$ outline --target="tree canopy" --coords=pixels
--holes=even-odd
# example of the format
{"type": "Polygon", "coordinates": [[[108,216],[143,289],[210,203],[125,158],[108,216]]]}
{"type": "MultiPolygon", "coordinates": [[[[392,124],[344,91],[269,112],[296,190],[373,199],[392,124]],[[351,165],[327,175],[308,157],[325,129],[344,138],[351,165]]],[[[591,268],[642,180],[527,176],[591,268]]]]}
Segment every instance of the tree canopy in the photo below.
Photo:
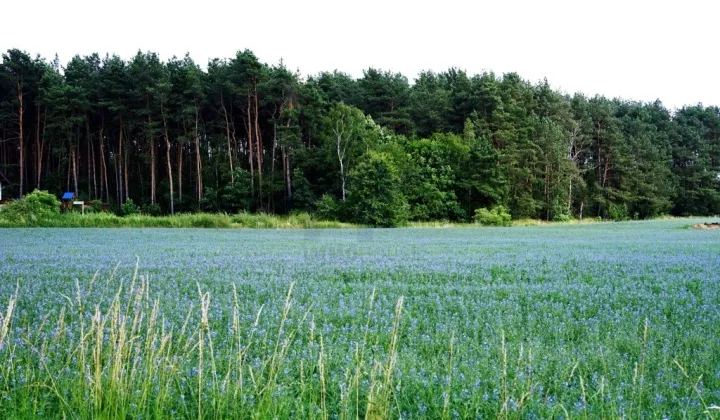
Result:
{"type": "Polygon", "coordinates": [[[274,213],[326,210],[334,198],[337,218],[386,226],[408,219],[470,221],[479,209],[504,206],[514,218],[561,220],[571,217],[646,218],[662,214],[699,215],[720,214],[720,108],[697,105],[669,111],[658,101],[650,103],[566,94],[552,89],[546,80],[533,84],[514,73],[470,75],[460,69],[421,73],[412,83],[402,74],[369,67],[358,80],[336,70],[304,78],[282,65],[263,64],[250,50],[240,51],[233,58],[212,60],[204,69],[188,56],[162,61],[156,53],[140,51],[129,60],[109,55],[75,56],[66,65],[14,49],[3,52],[0,67],[0,180],[5,198],[42,188],[56,194],[74,190],[82,199],[106,201],[118,208],[130,198],[148,213],[201,211],[258,211],[274,213]]]}

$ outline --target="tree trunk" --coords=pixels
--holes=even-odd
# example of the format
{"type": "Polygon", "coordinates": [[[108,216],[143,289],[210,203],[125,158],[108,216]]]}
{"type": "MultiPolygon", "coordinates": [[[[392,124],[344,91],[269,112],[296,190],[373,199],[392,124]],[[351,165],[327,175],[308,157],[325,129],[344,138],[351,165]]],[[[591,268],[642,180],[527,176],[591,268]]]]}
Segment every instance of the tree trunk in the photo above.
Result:
{"type": "Polygon", "coordinates": [[[549,165],[546,165],[545,189],[546,199],[546,221],[549,221],[550,211],[550,171],[551,169],[549,165]]]}
{"type": "Polygon", "coordinates": [[[256,149],[256,153],[258,176],[259,198],[260,208],[262,208],[263,197],[262,186],[262,155],[263,151],[262,142],[262,138],[261,133],[259,127],[259,111],[258,104],[257,85],[255,85],[255,93],[254,98],[255,110],[254,121],[255,127],[256,149]]]}
{"type": "Polygon", "coordinates": [[[121,201],[120,180],[120,171],[118,163],[118,156],[120,155],[115,155],[113,161],[114,159],[114,166],[115,171],[114,171],[116,191],[116,201],[117,205],[121,205],[121,201]]]}
{"type": "Polygon", "coordinates": [[[124,179],[125,198],[126,202],[130,197],[129,196],[129,178],[128,174],[129,158],[129,151],[127,145],[124,149],[124,165],[123,163],[124,179]]]}
{"type": "Polygon", "coordinates": [[[101,172],[100,195],[100,199],[102,199],[103,191],[106,195],[106,200],[109,204],[109,188],[107,176],[107,168],[105,158],[103,129],[104,131],[104,116],[103,119],[103,123],[102,123],[99,135],[99,144],[101,172]],[[104,182],[104,191],[103,190],[103,180],[104,182]]]}
{"type": "Polygon", "coordinates": [[[601,149],[600,144],[600,138],[601,124],[599,120],[597,123],[596,121],[596,137],[597,163],[597,168],[598,180],[600,179],[601,175],[601,165],[603,160],[602,157],[601,149]]]}
{"type": "MultiPolygon", "coordinates": [[[[273,141],[272,145],[271,168],[271,179],[273,183],[275,179],[276,149],[278,144],[277,135],[277,124],[273,122],[273,141]]],[[[275,213],[274,194],[272,193],[273,187],[271,187],[271,192],[269,196],[268,203],[268,212],[270,212],[271,206],[272,201],[272,213],[275,213]]],[[[274,120],[274,114],[273,117],[274,120]]]]}
{"type": "Polygon", "coordinates": [[[97,177],[96,172],[96,152],[94,148],[94,142],[91,138],[90,146],[91,150],[90,156],[91,154],[91,161],[87,163],[92,166],[91,167],[93,190],[93,198],[98,199],[97,177]]]}
{"type": "Polygon", "coordinates": [[[148,135],[151,152],[151,177],[151,203],[154,204],[156,203],[156,184],[155,151],[155,145],[154,136],[151,131],[150,132],[152,123],[149,105],[149,96],[146,92],[146,108],[148,112],[148,125],[147,129],[148,131],[147,135],[148,135]]]}
{"type": "Polygon", "coordinates": [[[248,134],[249,161],[251,177],[251,193],[254,197],[254,170],[253,139],[252,135],[251,112],[251,99],[250,94],[248,89],[247,100],[247,121],[246,125],[248,134]]]}
{"type": "Polygon", "coordinates": [[[200,208],[200,202],[202,198],[202,167],[199,140],[198,126],[199,122],[199,112],[197,103],[196,99],[195,106],[195,138],[196,160],[197,182],[197,190],[198,208],[200,208]]]}
{"type": "Polygon", "coordinates": [[[40,162],[42,157],[40,153],[41,148],[40,147],[40,106],[36,104],[36,122],[35,126],[36,130],[35,143],[34,151],[35,149],[34,170],[34,175],[36,186],[36,188],[39,188],[39,180],[40,176],[39,169],[41,167],[40,162]]]}
{"type": "Polygon", "coordinates": [[[70,189],[70,181],[72,169],[72,161],[73,163],[72,156],[72,152],[68,157],[68,165],[66,177],[66,189],[64,190],[69,191],[70,189]]]}
{"type": "Polygon", "coordinates": [[[170,143],[167,125],[167,121],[166,117],[162,103],[161,102],[160,107],[162,117],[166,143],[166,155],[168,175],[169,184],[170,192],[170,211],[172,216],[174,213],[174,201],[173,180],[171,162],[170,153],[171,145],[170,143]]]}
{"type": "MultiPolygon", "coordinates": [[[[45,111],[43,115],[43,125],[40,142],[39,164],[37,184],[37,188],[40,189],[42,173],[42,157],[43,157],[46,144],[45,139],[45,131],[47,127],[47,107],[45,107],[45,111]]],[[[49,159],[50,153],[47,153],[48,164],[49,166],[49,159]]]]}
{"type": "Polygon", "coordinates": [[[170,192],[170,211],[172,216],[174,213],[174,201],[173,180],[171,163],[170,154],[170,150],[171,146],[167,132],[167,127],[166,129],[166,154],[167,160],[168,176],[170,192]]]}
{"type": "Polygon", "coordinates": [[[573,179],[572,174],[569,179],[568,201],[567,208],[568,213],[569,215],[571,211],[572,199],[572,183],[573,179]]]}
{"type": "MultiPolygon", "coordinates": [[[[45,181],[47,184],[47,178],[50,172],[51,162],[51,154],[49,151],[46,155],[46,160],[45,167],[47,168],[45,174],[45,181]]],[[[47,147],[49,148],[49,145],[50,141],[48,141],[48,143],[47,147]]],[[[45,131],[45,127],[44,125],[43,132],[45,131]]],[[[44,142],[44,138],[43,136],[43,140],[44,142]]],[[[45,146],[43,146],[44,150],[45,146]]]]}
{"type": "Polygon", "coordinates": [[[86,165],[88,192],[88,197],[91,201],[96,196],[93,194],[92,185],[91,179],[93,174],[92,169],[91,160],[92,162],[92,152],[91,154],[92,146],[92,137],[90,131],[89,122],[89,118],[86,112],[85,117],[86,139],[86,154],[87,158],[86,165]]]}
{"type": "Polygon", "coordinates": [[[121,116],[120,123],[119,141],[118,150],[118,154],[115,158],[116,164],[116,169],[118,173],[117,177],[118,201],[118,205],[122,205],[124,196],[123,181],[123,122],[121,116]]]}
{"type": "Polygon", "coordinates": [[[227,110],[224,104],[224,99],[221,91],[220,99],[226,127],[227,147],[231,182],[234,186],[234,180],[233,161],[231,143],[230,130],[230,126],[228,117],[227,110]]]}
{"type": "Polygon", "coordinates": [[[602,187],[605,188],[608,177],[609,168],[609,164],[607,160],[607,158],[604,163],[603,177],[602,180],[602,187]]]}
{"type": "Polygon", "coordinates": [[[19,163],[20,175],[19,194],[21,198],[24,194],[24,162],[25,158],[24,153],[24,133],[23,129],[24,121],[24,108],[23,99],[24,97],[22,89],[23,89],[23,83],[21,78],[17,82],[17,92],[19,104],[19,163]]]}
{"type": "Polygon", "coordinates": [[[286,186],[287,201],[289,205],[291,211],[293,207],[292,198],[291,171],[290,165],[289,154],[286,145],[282,149],[283,167],[286,186]]]}
{"type": "Polygon", "coordinates": [[[155,182],[155,174],[156,170],[155,165],[155,146],[154,137],[150,135],[150,139],[151,159],[150,157],[151,165],[151,204],[155,204],[156,199],[155,182]]]}
{"type": "Polygon", "coordinates": [[[346,197],[346,182],[344,173],[344,169],[343,164],[341,159],[340,162],[341,173],[342,187],[342,200],[345,201],[346,197]]]}
{"type": "Polygon", "coordinates": [[[178,143],[177,152],[178,150],[177,156],[178,178],[178,202],[181,203],[182,201],[182,179],[183,157],[183,147],[182,143],[178,143]]]}
{"type": "Polygon", "coordinates": [[[78,195],[78,174],[77,159],[77,155],[75,147],[71,143],[70,149],[70,153],[72,172],[74,189],[74,193],[78,195]]]}
{"type": "Polygon", "coordinates": [[[344,156],[344,152],[345,151],[341,152],[341,143],[338,139],[337,146],[337,153],[339,161],[341,178],[342,188],[342,200],[345,201],[346,195],[346,189],[345,184],[346,186],[344,171],[344,165],[343,160],[344,156]]]}

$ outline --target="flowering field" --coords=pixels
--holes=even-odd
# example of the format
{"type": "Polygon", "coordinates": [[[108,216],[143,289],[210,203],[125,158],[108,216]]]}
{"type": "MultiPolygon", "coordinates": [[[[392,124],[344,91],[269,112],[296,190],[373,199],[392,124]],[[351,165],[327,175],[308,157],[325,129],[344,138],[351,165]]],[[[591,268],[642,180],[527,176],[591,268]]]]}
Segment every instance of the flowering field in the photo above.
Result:
{"type": "Polygon", "coordinates": [[[9,229],[0,232],[0,418],[431,418],[720,417],[720,231],[696,231],[683,228],[690,220],[532,227],[373,230],[9,229]]]}

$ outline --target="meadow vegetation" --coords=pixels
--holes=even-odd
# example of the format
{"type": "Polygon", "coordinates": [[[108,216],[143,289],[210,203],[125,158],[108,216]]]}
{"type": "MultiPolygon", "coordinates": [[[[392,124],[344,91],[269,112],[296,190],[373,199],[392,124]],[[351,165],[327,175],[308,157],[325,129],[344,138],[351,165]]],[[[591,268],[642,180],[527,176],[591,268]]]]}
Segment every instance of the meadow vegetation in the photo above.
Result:
{"type": "Polygon", "coordinates": [[[231,215],[223,213],[185,213],[168,216],[155,215],[138,207],[130,200],[119,209],[118,214],[100,210],[101,206],[87,206],[83,215],[78,209],[61,213],[59,200],[54,196],[44,191],[35,190],[22,199],[13,201],[0,209],[0,228],[9,227],[68,227],[123,228],[263,228],[280,229],[335,228],[350,227],[354,225],[333,221],[317,220],[308,213],[295,213],[288,215],[272,215],[264,213],[255,213],[241,212],[231,215]]]}

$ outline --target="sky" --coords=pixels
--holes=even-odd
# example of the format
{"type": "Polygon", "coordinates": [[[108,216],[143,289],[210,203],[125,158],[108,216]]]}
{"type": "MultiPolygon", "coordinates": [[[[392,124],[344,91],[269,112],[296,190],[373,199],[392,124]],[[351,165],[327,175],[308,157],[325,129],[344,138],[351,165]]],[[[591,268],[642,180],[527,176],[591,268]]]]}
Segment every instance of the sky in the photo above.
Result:
{"type": "Polygon", "coordinates": [[[534,83],[546,78],[553,87],[568,93],[580,92],[641,101],[661,100],[670,109],[693,104],[720,105],[720,54],[717,18],[720,14],[720,1],[714,0],[601,0],[479,0],[475,1],[321,0],[228,1],[142,0],[107,1],[89,0],[38,0],[5,2],[0,8],[5,17],[0,25],[0,49],[17,48],[52,59],[57,54],[63,64],[76,54],[109,53],[130,59],[139,49],[156,52],[164,59],[189,53],[203,67],[211,57],[230,58],[239,50],[250,49],[264,62],[277,65],[282,59],[287,67],[307,75],[338,69],[359,78],[368,66],[403,73],[411,81],[423,70],[442,71],[454,66],[473,74],[489,70],[499,74],[514,72],[534,83]]]}

